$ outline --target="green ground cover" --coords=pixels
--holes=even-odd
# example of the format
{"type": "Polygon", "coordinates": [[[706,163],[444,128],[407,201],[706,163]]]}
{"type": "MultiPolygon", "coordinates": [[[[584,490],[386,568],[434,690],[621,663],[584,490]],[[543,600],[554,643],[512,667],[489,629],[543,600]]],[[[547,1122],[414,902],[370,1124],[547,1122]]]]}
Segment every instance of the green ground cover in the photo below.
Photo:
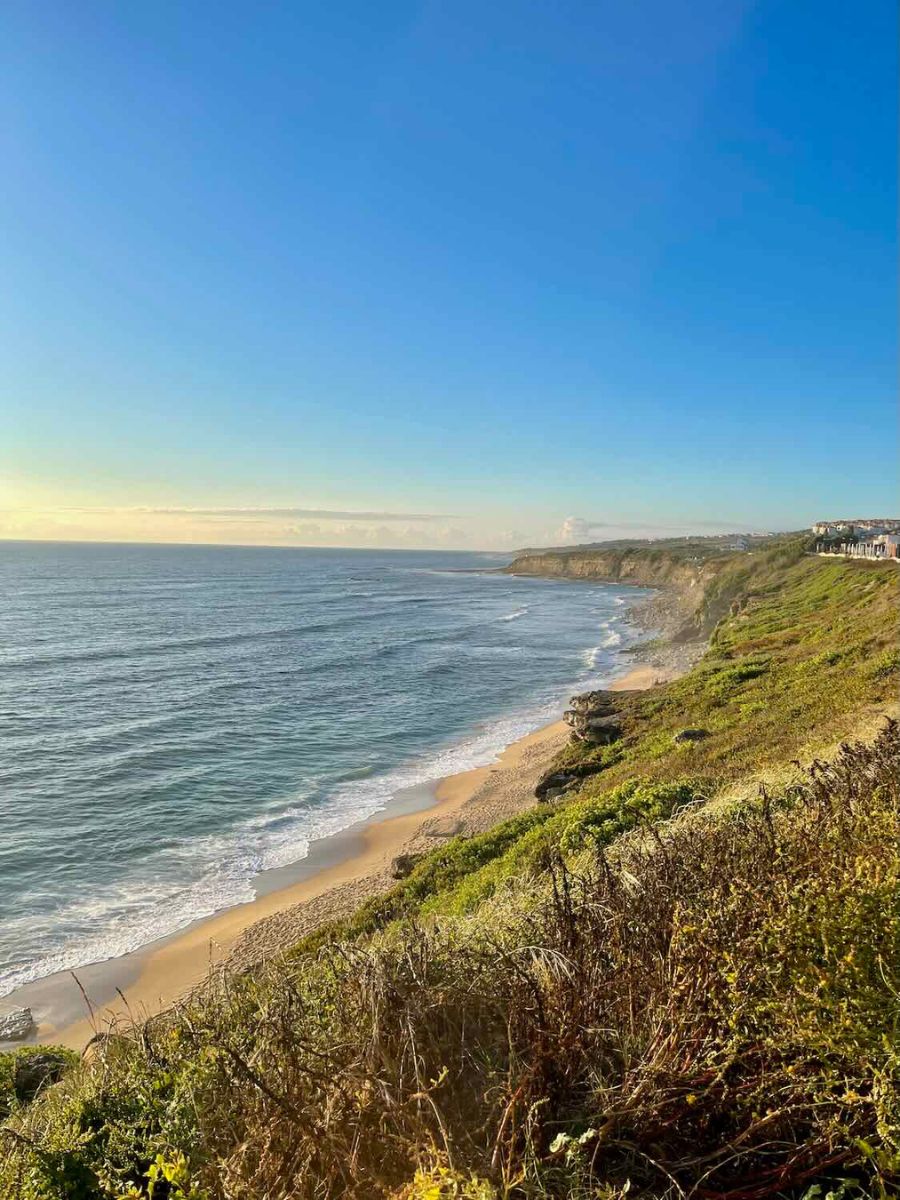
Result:
{"type": "Polygon", "coordinates": [[[224,978],[207,993],[138,1031],[119,1030],[82,1066],[27,1104],[12,1103],[0,1142],[0,1196],[24,1200],[268,1200],[387,1197],[415,1200],[575,1197],[739,1200],[886,1197],[900,1188],[900,736],[885,718],[897,699],[900,572],[894,566],[811,559],[797,542],[733,557],[722,566],[706,599],[706,612],[721,615],[704,658],[682,679],[624,700],[622,740],[609,747],[569,746],[559,760],[592,771],[560,803],[540,806],[478,838],[454,841],[421,861],[391,892],[301,944],[287,960],[241,978],[224,978]],[[673,736],[686,726],[707,731],[701,740],[678,744],[673,736]],[[868,730],[867,742],[835,749],[855,728],[868,730]],[[830,761],[799,767],[827,749],[830,761]]]}

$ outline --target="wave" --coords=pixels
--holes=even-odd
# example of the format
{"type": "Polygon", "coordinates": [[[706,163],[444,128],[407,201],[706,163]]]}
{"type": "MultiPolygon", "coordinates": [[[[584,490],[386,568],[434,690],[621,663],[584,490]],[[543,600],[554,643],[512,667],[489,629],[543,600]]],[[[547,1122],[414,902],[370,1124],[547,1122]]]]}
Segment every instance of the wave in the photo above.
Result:
{"type": "MultiPolygon", "coordinates": [[[[34,979],[132,952],[216,911],[253,899],[261,873],[304,861],[315,843],[389,808],[397,793],[494,760],[505,745],[559,714],[571,692],[602,684],[603,672],[613,673],[622,640],[632,638],[620,591],[562,588],[556,581],[456,575],[452,584],[381,578],[368,596],[369,578],[336,573],[325,591],[319,576],[284,589],[277,574],[249,582],[208,575],[208,595],[172,608],[139,595],[123,575],[121,621],[73,604],[66,628],[56,616],[39,631],[25,609],[6,644],[16,670],[0,686],[0,703],[11,712],[3,742],[16,787],[7,787],[6,885],[0,894],[6,916],[0,924],[0,995],[34,979]],[[560,607],[543,603],[547,588],[561,588],[560,607]],[[481,717],[498,711],[507,715],[477,724],[481,717]]],[[[112,586],[105,577],[84,592],[102,600],[112,586]]]]}
{"type": "Polygon", "coordinates": [[[0,658],[0,664],[5,670],[16,669],[30,670],[36,667],[55,667],[63,665],[160,656],[177,651],[210,648],[235,644],[280,640],[300,635],[325,632],[381,619],[381,613],[358,611],[334,619],[261,630],[240,630],[219,634],[209,634],[188,638],[157,639],[144,642],[5,659],[0,658]]]}
{"type": "Polygon", "coordinates": [[[60,927],[83,931],[26,964],[17,963],[0,970],[0,997],[34,980],[131,953],[226,908],[253,900],[257,893],[253,882],[261,873],[306,860],[312,843],[332,836],[385,810],[397,793],[497,760],[505,747],[555,715],[561,706],[555,698],[522,713],[510,715],[482,726],[466,738],[380,774],[332,783],[324,795],[317,795],[315,786],[297,804],[272,806],[235,826],[230,832],[171,845],[147,859],[140,877],[96,888],[53,913],[44,931],[32,913],[4,922],[4,933],[26,935],[33,946],[42,933],[48,941],[60,927]],[[188,883],[178,865],[185,866],[196,877],[188,883]]]}
{"type": "MultiPolygon", "coordinates": [[[[328,632],[368,621],[383,620],[383,614],[375,612],[357,612],[333,619],[264,630],[248,630],[178,639],[164,639],[127,645],[103,647],[16,658],[0,659],[0,667],[7,671],[45,668],[146,658],[162,658],[174,652],[251,643],[276,642],[299,635],[328,632]]],[[[412,645],[445,640],[452,641],[462,640],[474,630],[490,622],[494,618],[481,618],[457,627],[400,639],[390,644],[374,647],[363,656],[354,650],[352,657],[357,661],[364,657],[378,657],[400,651],[412,645]]],[[[321,663],[304,665],[294,668],[301,673],[322,670],[346,661],[349,655],[345,654],[321,663]]],[[[398,597],[387,602],[399,604],[440,604],[440,600],[415,597],[398,597]]],[[[163,677],[178,668],[172,663],[166,662],[159,668],[163,677]]],[[[106,682],[114,676],[100,676],[100,682],[106,682]]],[[[504,619],[512,619],[521,614],[517,612],[504,619]]]]}
{"type": "Polygon", "coordinates": [[[593,669],[598,666],[601,658],[607,651],[614,650],[622,645],[623,635],[620,630],[611,628],[612,620],[603,623],[600,628],[606,631],[600,642],[596,645],[585,649],[582,655],[582,660],[588,668],[593,669]]]}

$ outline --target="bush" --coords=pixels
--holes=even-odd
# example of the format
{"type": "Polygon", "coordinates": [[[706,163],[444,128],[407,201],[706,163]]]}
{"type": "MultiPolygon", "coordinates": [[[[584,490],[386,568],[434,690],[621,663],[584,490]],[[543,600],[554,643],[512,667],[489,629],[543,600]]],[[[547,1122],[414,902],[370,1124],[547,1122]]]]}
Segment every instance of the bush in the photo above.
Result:
{"type": "MultiPolygon", "coordinates": [[[[595,804],[556,814],[581,850],[574,863],[549,855],[543,873],[522,876],[467,916],[395,924],[373,939],[342,943],[255,977],[223,978],[211,990],[63,1083],[14,1118],[0,1177],[16,1200],[147,1196],[155,1163],[162,1174],[151,1195],[209,1200],[325,1200],[330,1197],[487,1198],[699,1194],[733,1200],[794,1195],[842,1177],[884,1196],[900,1182],[900,1034],[896,1017],[900,980],[900,736],[892,723],[873,747],[846,746],[832,764],[816,764],[801,786],[742,805],[682,810],[676,818],[604,850],[606,814],[595,804]]],[[[645,790],[641,807],[675,808],[693,791],[645,790]]],[[[622,803],[638,801],[638,787],[618,793],[622,803]]]]}
{"type": "Polygon", "coordinates": [[[900,672],[900,649],[892,648],[886,650],[876,657],[870,668],[870,676],[875,679],[885,679],[900,672]]]}
{"type": "Polygon", "coordinates": [[[79,1055],[65,1047],[54,1045],[30,1045],[18,1048],[13,1051],[0,1053],[0,1117],[7,1116],[11,1112],[32,1101],[41,1091],[55,1083],[72,1067],[79,1062],[79,1055]]]}

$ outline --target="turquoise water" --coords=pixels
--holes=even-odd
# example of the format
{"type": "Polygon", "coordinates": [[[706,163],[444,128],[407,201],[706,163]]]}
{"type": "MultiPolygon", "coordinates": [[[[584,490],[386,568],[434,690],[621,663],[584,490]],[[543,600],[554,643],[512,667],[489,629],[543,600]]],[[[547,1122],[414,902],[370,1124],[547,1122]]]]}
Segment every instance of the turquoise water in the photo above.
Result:
{"type": "Polygon", "coordinates": [[[619,652],[637,635],[627,620],[636,589],[509,577],[487,572],[505,560],[492,556],[431,553],[0,543],[0,995],[25,982],[127,952],[225,906],[253,899],[255,875],[305,858],[310,844],[379,811],[399,789],[489,761],[508,743],[558,713],[569,694],[619,673],[619,652]]]}

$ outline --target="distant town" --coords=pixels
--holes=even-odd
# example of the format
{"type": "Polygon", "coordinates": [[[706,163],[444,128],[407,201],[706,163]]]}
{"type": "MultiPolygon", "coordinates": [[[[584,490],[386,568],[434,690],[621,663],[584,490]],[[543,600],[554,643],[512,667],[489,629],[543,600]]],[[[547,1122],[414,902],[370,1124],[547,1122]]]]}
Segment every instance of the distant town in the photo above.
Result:
{"type": "Polygon", "coordinates": [[[816,553],[871,559],[900,559],[900,519],[880,518],[856,518],[816,522],[812,527],[812,532],[820,538],[816,545],[816,553]]]}

